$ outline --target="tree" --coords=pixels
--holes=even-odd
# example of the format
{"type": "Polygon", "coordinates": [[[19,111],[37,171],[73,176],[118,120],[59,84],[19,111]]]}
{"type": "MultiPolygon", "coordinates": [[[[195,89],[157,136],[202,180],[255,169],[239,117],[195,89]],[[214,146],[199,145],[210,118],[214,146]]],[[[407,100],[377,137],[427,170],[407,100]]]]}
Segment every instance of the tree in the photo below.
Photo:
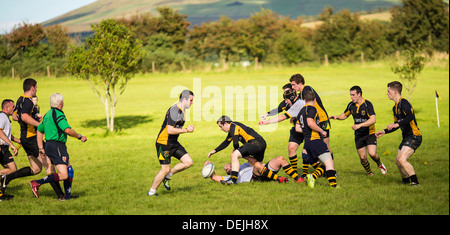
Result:
{"type": "Polygon", "coordinates": [[[41,25],[39,24],[28,24],[24,22],[24,23],[18,25],[18,28],[14,27],[13,31],[9,34],[7,36],[10,41],[14,47],[15,48],[24,52],[27,48],[31,47],[36,46],[45,38],[45,33],[41,25]]]}
{"type": "Polygon", "coordinates": [[[420,50],[416,49],[409,49],[411,50],[406,50],[402,52],[396,60],[391,67],[391,69],[394,73],[399,75],[400,79],[403,81],[403,85],[408,92],[408,100],[410,99],[414,91],[417,84],[418,75],[424,67],[425,63],[427,59],[420,50]]]}
{"type": "Polygon", "coordinates": [[[140,49],[143,45],[124,24],[119,24],[115,19],[107,19],[92,27],[94,35],[88,38],[84,47],[71,48],[74,50],[69,53],[69,60],[66,69],[76,76],[89,82],[95,94],[101,101],[104,104],[107,122],[107,129],[112,132],[114,129],[114,124],[115,108],[119,100],[121,95],[125,90],[127,83],[139,68],[139,64],[143,55],[140,49]]]}
{"type": "Polygon", "coordinates": [[[391,37],[397,44],[398,49],[403,49],[416,48],[420,45],[425,46],[424,50],[428,48],[440,51],[444,51],[448,53],[449,49],[449,22],[448,7],[445,7],[443,0],[429,0],[425,1],[421,0],[402,0],[403,5],[401,6],[392,8],[391,37]]]}
{"type": "Polygon", "coordinates": [[[357,13],[352,14],[349,10],[344,10],[334,14],[333,7],[323,9],[323,13],[319,15],[319,20],[323,21],[323,24],[316,29],[313,36],[313,41],[320,56],[328,55],[328,58],[332,61],[350,59],[360,52],[357,47],[357,41],[356,43],[357,36],[361,29],[361,22],[357,13]]]}

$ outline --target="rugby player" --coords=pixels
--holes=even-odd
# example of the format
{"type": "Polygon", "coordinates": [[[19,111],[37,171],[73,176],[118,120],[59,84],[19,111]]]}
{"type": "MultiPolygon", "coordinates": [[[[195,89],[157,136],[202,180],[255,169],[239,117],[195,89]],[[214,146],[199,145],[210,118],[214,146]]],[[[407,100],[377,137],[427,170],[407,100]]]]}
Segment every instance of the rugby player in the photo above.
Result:
{"type": "Polygon", "coordinates": [[[226,148],[232,141],[234,149],[230,157],[231,159],[231,169],[230,178],[227,180],[222,180],[221,183],[227,185],[236,184],[238,176],[240,164],[238,159],[242,158],[246,159],[261,175],[270,179],[280,182],[287,182],[288,178],[281,177],[267,167],[262,164],[266,148],[266,143],[262,136],[261,136],[251,128],[239,122],[234,122],[227,116],[223,115],[216,121],[220,129],[228,134],[224,141],[216,148],[208,153],[208,159],[214,154],[226,148]],[[239,147],[239,142],[243,142],[243,145],[239,147]]]}
{"type": "MultiPolygon", "coordinates": [[[[318,112],[315,106],[315,96],[313,91],[306,91],[303,95],[306,103],[298,115],[297,120],[296,126],[296,130],[299,130],[303,132],[305,141],[304,148],[307,152],[310,158],[314,161],[320,160],[325,166],[326,170],[325,174],[329,183],[331,187],[337,187],[336,176],[336,172],[334,168],[334,162],[327,146],[322,138],[326,137],[328,133],[319,126],[320,121],[318,112]]],[[[307,177],[309,187],[314,187],[314,183],[315,179],[311,174],[308,174],[307,177]]]]}
{"type": "Polygon", "coordinates": [[[402,140],[399,146],[396,161],[399,171],[402,177],[402,184],[409,184],[413,186],[419,185],[419,181],[412,165],[408,162],[409,158],[413,155],[422,142],[422,135],[418,127],[413,108],[410,102],[401,96],[402,88],[402,84],[396,80],[387,84],[387,95],[395,104],[393,108],[394,119],[394,123],[389,124],[386,129],[379,131],[375,133],[376,137],[379,138],[386,134],[393,132],[400,128],[402,132],[402,140]]]}
{"type": "Polygon", "coordinates": [[[162,183],[167,190],[171,191],[170,182],[170,176],[187,169],[192,166],[193,162],[191,157],[182,145],[178,141],[179,134],[190,133],[194,132],[194,125],[190,124],[187,128],[183,128],[185,121],[185,110],[190,108],[193,103],[194,96],[193,91],[185,90],[180,94],[178,102],[169,108],[165,115],[165,118],[160,131],[157,137],[156,143],[157,156],[162,169],[155,175],[152,185],[148,194],[150,196],[158,196],[156,191],[160,184],[162,183]],[[175,167],[170,168],[171,160],[171,156],[181,161],[174,166],[175,167]]]}
{"type": "Polygon", "coordinates": [[[383,175],[387,173],[386,167],[381,161],[379,156],[376,151],[377,145],[377,139],[375,135],[375,129],[376,117],[373,105],[370,101],[362,97],[362,89],[358,86],[354,86],[350,88],[350,97],[352,101],[347,106],[347,107],[343,113],[337,116],[333,115],[329,119],[340,120],[345,120],[352,114],[354,122],[353,128],[355,137],[355,143],[358,155],[359,155],[361,164],[369,175],[373,175],[369,162],[367,158],[367,153],[377,164],[383,175]]]}

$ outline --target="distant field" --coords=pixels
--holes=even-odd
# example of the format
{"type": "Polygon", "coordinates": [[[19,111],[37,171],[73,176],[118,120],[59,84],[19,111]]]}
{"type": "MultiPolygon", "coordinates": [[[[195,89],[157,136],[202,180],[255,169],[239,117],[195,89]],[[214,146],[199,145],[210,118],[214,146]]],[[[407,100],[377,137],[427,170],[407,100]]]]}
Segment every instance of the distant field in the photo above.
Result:
{"type": "MultiPolygon", "coordinates": [[[[7,192],[16,196],[13,200],[0,202],[0,215],[54,214],[111,215],[126,214],[175,215],[198,214],[227,215],[231,214],[252,215],[414,215],[449,215],[449,67],[427,67],[422,73],[411,102],[415,110],[419,128],[423,134],[423,143],[411,160],[422,186],[412,187],[402,185],[395,163],[396,151],[401,139],[400,130],[379,139],[378,152],[389,171],[386,176],[381,175],[374,162],[370,162],[375,174],[369,178],[360,164],[354,145],[351,119],[332,122],[331,141],[340,189],[332,190],[325,179],[317,180],[315,189],[310,189],[305,184],[250,183],[229,187],[202,178],[200,172],[209,151],[216,147],[225,137],[214,121],[196,120],[193,115],[196,108],[204,109],[213,96],[205,92],[216,87],[216,94],[226,94],[226,87],[255,88],[259,95],[266,98],[265,110],[269,111],[270,86],[276,86],[278,93],[277,102],[281,101],[281,88],[293,73],[303,73],[307,83],[316,89],[321,97],[330,116],[342,113],[350,100],[348,89],[354,85],[361,85],[364,96],[374,104],[377,117],[376,129],[382,129],[393,122],[392,111],[393,102],[386,97],[386,83],[397,79],[385,62],[375,62],[364,64],[337,64],[326,67],[309,65],[287,68],[264,68],[259,70],[231,68],[228,72],[203,72],[139,75],[131,80],[117,107],[116,132],[107,134],[102,103],[95,97],[88,83],[71,77],[57,79],[37,78],[39,103],[44,114],[49,108],[48,97],[55,92],[63,93],[65,101],[64,111],[71,126],[89,139],[84,144],[71,137],[67,143],[75,174],[72,194],[79,195],[79,199],[63,202],[57,201],[50,186],[41,186],[39,200],[34,197],[28,184],[30,180],[44,177],[44,173],[12,181],[7,192]],[[172,177],[172,191],[168,192],[161,186],[158,190],[160,197],[147,197],[153,178],[160,168],[156,155],[154,143],[166,111],[177,99],[169,95],[172,89],[179,85],[194,89],[196,102],[192,108],[189,124],[195,124],[195,133],[181,135],[179,139],[193,158],[194,164],[192,168],[172,177]],[[439,102],[440,128],[436,127],[435,90],[443,97],[439,102]],[[193,78],[201,78],[200,89],[195,90],[193,78]],[[259,92],[258,87],[267,87],[265,94],[259,92]]],[[[274,132],[260,132],[268,144],[265,161],[280,155],[286,156],[290,124],[285,122],[279,124],[274,132]]],[[[17,99],[22,93],[22,81],[2,78],[0,82],[0,99],[9,98],[17,99]]],[[[211,158],[217,167],[217,174],[224,175],[222,166],[229,162],[230,147],[211,158]]],[[[247,115],[254,107],[249,107],[246,94],[244,104],[245,113],[243,122],[259,131],[257,121],[247,115]]],[[[15,158],[19,168],[28,166],[24,151],[20,150],[19,156],[15,158]]],[[[17,123],[13,121],[13,134],[18,136],[19,131],[17,123]]],[[[223,113],[227,101],[221,98],[223,113]]]]}

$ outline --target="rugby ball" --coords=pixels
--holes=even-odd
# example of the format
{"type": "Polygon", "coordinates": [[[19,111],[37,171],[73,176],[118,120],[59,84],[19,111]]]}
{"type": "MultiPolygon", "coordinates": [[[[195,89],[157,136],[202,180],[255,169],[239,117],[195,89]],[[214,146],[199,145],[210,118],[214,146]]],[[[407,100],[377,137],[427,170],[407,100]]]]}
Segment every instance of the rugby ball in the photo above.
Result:
{"type": "Polygon", "coordinates": [[[215,167],[216,166],[212,163],[210,163],[206,164],[203,168],[201,174],[202,172],[202,177],[207,178],[211,177],[212,173],[213,174],[215,167]]]}

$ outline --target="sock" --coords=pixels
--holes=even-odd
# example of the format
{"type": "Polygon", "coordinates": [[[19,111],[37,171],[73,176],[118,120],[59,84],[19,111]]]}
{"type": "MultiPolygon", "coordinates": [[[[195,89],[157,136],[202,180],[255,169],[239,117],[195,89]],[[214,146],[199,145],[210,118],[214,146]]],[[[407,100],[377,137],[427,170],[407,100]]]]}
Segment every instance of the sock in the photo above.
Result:
{"type": "Polygon", "coordinates": [[[302,175],[304,175],[308,174],[309,164],[310,164],[309,155],[304,153],[302,153],[303,164],[302,167],[302,175]]]}
{"type": "Polygon", "coordinates": [[[289,157],[290,164],[296,173],[298,169],[298,159],[297,155],[293,155],[295,156],[289,157]]]}
{"type": "Polygon", "coordinates": [[[54,173],[56,174],[51,174],[39,180],[35,180],[37,181],[35,182],[41,185],[47,183],[53,182],[57,182],[59,181],[59,177],[58,174],[54,173]]]}
{"type": "Polygon", "coordinates": [[[312,174],[313,178],[316,179],[320,178],[323,175],[325,171],[325,166],[322,164],[321,163],[319,168],[318,166],[315,171],[312,174]]]}
{"type": "Polygon", "coordinates": [[[328,180],[331,187],[335,187],[337,186],[336,177],[336,171],[334,170],[327,170],[326,172],[327,180],[328,180]]]}
{"type": "Polygon", "coordinates": [[[156,190],[152,188],[151,188],[148,194],[148,195],[152,195],[156,194],[156,190]]]}
{"type": "Polygon", "coordinates": [[[379,157],[377,159],[373,159],[377,164],[378,167],[381,166],[382,162],[381,163],[381,159],[377,153],[376,156],[377,157],[379,157]]]}
{"type": "Polygon", "coordinates": [[[265,166],[261,172],[261,175],[270,179],[274,180],[278,180],[279,176],[274,172],[270,170],[266,167],[265,166]]]}
{"type": "Polygon", "coordinates": [[[410,177],[406,177],[408,178],[402,178],[402,183],[405,184],[409,184],[410,182],[410,177]]]}
{"type": "Polygon", "coordinates": [[[415,175],[411,175],[409,178],[411,182],[411,184],[419,184],[418,180],[416,175],[414,174],[415,175]]]}
{"type": "Polygon", "coordinates": [[[299,177],[296,171],[294,171],[293,167],[291,165],[287,165],[283,167],[283,171],[284,170],[286,174],[290,175],[294,180],[298,180],[299,178],[299,177]]]}
{"type": "Polygon", "coordinates": [[[71,189],[73,178],[69,178],[65,180],[64,181],[64,185],[65,195],[65,199],[70,199],[71,195],[71,189]]]}
{"type": "Polygon", "coordinates": [[[368,174],[372,174],[372,171],[371,170],[369,161],[368,161],[365,163],[361,162],[362,165],[368,174]]]}
{"type": "Polygon", "coordinates": [[[31,168],[29,167],[24,167],[8,175],[7,176],[5,184],[8,185],[10,181],[12,181],[14,179],[28,176],[33,175],[33,172],[31,168]]]}
{"type": "Polygon", "coordinates": [[[234,183],[236,184],[237,183],[238,173],[237,171],[231,171],[231,177],[230,178],[233,182],[234,183]]]}
{"type": "Polygon", "coordinates": [[[65,198],[66,199],[70,199],[71,195],[71,189],[73,180],[74,172],[72,166],[69,166],[68,169],[68,180],[67,178],[64,182],[65,198]]]}
{"type": "Polygon", "coordinates": [[[322,163],[321,163],[319,161],[310,165],[315,169],[318,169],[316,168],[322,165],[322,163]]]}
{"type": "Polygon", "coordinates": [[[173,175],[170,171],[165,177],[165,178],[170,179],[170,177],[173,175]]]}
{"type": "Polygon", "coordinates": [[[58,198],[60,198],[64,196],[64,194],[59,183],[60,182],[49,182],[56,194],[58,198]]]}

